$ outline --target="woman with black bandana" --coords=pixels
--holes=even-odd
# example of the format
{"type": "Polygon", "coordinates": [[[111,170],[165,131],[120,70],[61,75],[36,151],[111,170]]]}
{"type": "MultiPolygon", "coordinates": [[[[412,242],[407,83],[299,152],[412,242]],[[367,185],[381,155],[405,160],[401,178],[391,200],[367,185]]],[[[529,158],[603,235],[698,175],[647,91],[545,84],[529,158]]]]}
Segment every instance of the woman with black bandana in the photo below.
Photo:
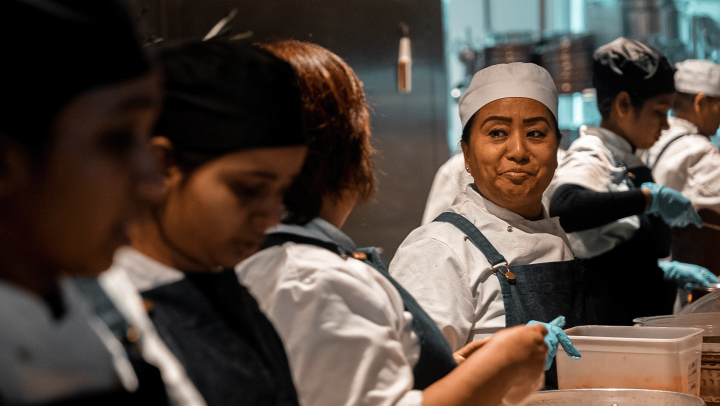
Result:
{"type": "Polygon", "coordinates": [[[263,51],[220,39],[189,42],[161,47],[159,53],[165,80],[166,100],[152,144],[162,161],[164,192],[147,217],[132,226],[131,246],[117,251],[114,267],[100,279],[104,288],[125,310],[144,301],[150,313],[136,316],[145,333],[156,333],[208,405],[297,405],[298,401],[281,341],[255,301],[239,283],[232,267],[258,250],[264,239],[265,230],[279,222],[284,191],[301,168],[306,152],[300,117],[300,95],[294,72],[288,64],[263,51]],[[118,280],[125,280],[131,291],[119,292],[118,280]]]}
{"type": "Polygon", "coordinates": [[[583,259],[586,284],[595,308],[598,323],[610,325],[632,325],[635,317],[671,314],[676,294],[676,284],[706,280],[699,266],[659,260],[670,255],[670,227],[684,227],[690,224],[701,225],[701,219],[693,209],[690,201],[677,191],[654,183],[651,173],[635,154],[637,148],[650,148],[668,127],[667,114],[672,105],[675,89],[673,76],[675,71],[664,55],[637,41],[620,38],[595,50],[593,80],[598,96],[598,108],[602,116],[601,127],[580,127],[580,138],[573,143],[560,163],[546,194],[551,197],[550,214],[559,217],[575,255],[583,259]]]}
{"type": "Polygon", "coordinates": [[[152,72],[137,41],[129,18],[121,4],[108,0],[96,0],[91,2],[40,0],[5,0],[0,3],[0,25],[4,63],[0,91],[6,107],[0,113],[0,403],[6,405],[29,404],[166,404],[167,400],[158,370],[124,349],[111,330],[92,313],[68,276],[95,276],[111,264],[113,252],[127,240],[125,226],[135,211],[135,205],[156,195],[160,184],[147,143],[161,104],[161,87],[158,75],[152,72]]]}

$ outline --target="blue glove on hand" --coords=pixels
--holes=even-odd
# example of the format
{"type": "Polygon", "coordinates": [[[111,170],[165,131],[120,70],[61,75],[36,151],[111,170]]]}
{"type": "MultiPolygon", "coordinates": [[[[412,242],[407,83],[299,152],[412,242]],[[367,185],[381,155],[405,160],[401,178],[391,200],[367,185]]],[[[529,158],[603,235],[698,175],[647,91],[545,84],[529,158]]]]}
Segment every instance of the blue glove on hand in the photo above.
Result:
{"type": "Polygon", "coordinates": [[[663,221],[671,227],[684,227],[691,223],[700,228],[702,227],[702,220],[692,206],[690,200],[677,191],[662,185],[650,182],[646,182],[641,185],[641,189],[647,188],[652,196],[652,203],[650,208],[646,211],[651,214],[658,214],[663,220],[663,221]]]}
{"type": "Polygon", "coordinates": [[[563,349],[572,359],[576,360],[581,358],[581,354],[574,346],[562,328],[565,324],[565,320],[564,316],[560,316],[549,323],[545,323],[533,320],[527,323],[528,326],[536,324],[541,324],[546,327],[548,333],[544,339],[548,347],[548,355],[546,359],[546,365],[545,370],[549,369],[558,350],[558,344],[562,345],[563,349]]]}
{"type": "Polygon", "coordinates": [[[701,285],[708,288],[711,283],[720,283],[719,278],[705,268],[700,266],[674,261],[658,261],[658,266],[664,271],[664,279],[666,280],[675,282],[679,287],[687,287],[687,285],[701,285]]]}

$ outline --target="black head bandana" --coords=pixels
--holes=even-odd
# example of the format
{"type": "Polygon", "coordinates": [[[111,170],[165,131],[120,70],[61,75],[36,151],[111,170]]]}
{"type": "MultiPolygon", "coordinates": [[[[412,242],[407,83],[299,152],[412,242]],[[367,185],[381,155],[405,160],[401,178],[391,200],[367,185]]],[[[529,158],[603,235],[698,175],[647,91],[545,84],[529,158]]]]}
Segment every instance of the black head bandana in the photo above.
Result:
{"type": "Polygon", "coordinates": [[[597,49],[594,54],[594,63],[593,84],[598,93],[598,98],[608,95],[615,95],[623,90],[633,96],[648,98],[675,91],[674,80],[675,70],[663,54],[637,41],[621,37],[597,49]]]}
{"type": "Polygon", "coordinates": [[[178,151],[212,154],[219,154],[246,149],[301,145],[305,143],[301,125],[301,99],[296,76],[290,65],[265,51],[225,39],[218,38],[205,41],[195,41],[161,47],[159,54],[164,72],[166,97],[164,109],[156,129],[156,134],[168,137],[178,151]]]}
{"type": "Polygon", "coordinates": [[[0,5],[0,30],[3,39],[0,45],[2,60],[0,91],[4,107],[0,113],[0,130],[30,146],[42,145],[52,121],[59,109],[74,96],[88,90],[135,77],[148,72],[150,67],[142,48],[138,42],[132,21],[123,5],[115,0],[1,0],[0,5]]]}

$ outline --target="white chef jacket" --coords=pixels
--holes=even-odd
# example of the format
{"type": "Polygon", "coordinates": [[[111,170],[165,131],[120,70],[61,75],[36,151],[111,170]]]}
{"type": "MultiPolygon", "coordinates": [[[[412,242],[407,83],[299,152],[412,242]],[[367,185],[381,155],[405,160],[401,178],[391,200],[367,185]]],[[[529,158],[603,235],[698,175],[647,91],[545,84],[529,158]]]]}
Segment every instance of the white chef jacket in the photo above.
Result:
{"type": "MultiPolygon", "coordinates": [[[[431,222],[439,215],[452,205],[456,197],[465,191],[465,186],[473,182],[472,176],[467,171],[465,167],[464,154],[461,152],[452,157],[440,167],[435,176],[433,182],[426,204],[421,224],[424,225],[431,222]]],[[[565,155],[565,150],[558,148],[557,156],[559,163],[565,155]]],[[[544,194],[543,199],[543,203],[547,206],[549,202],[544,194]]]]}
{"type": "Polygon", "coordinates": [[[139,384],[122,346],[103,323],[91,313],[89,305],[73,285],[71,281],[66,279],[61,282],[61,294],[65,312],[60,319],[55,319],[44,300],[10,284],[0,282],[0,393],[6,403],[29,403],[44,402],[96,392],[120,390],[124,387],[128,390],[135,390],[139,384]]]}
{"type": "MultiPolygon", "coordinates": [[[[419,343],[411,326],[412,315],[405,311],[401,297],[392,284],[374,268],[354,258],[344,258],[324,248],[289,242],[282,245],[265,249],[239,264],[236,269],[239,279],[257,300],[261,308],[274,325],[283,340],[301,405],[311,406],[370,405],[422,405],[422,392],[414,389],[413,368],[419,358],[419,343]]],[[[291,233],[337,244],[347,251],[353,251],[357,248],[348,236],[326,221],[317,218],[304,226],[282,225],[271,231],[291,233]]]]}
{"type": "Polygon", "coordinates": [[[463,192],[467,184],[472,182],[472,177],[465,169],[464,154],[461,152],[452,157],[441,166],[435,175],[430,192],[428,196],[421,224],[423,225],[431,222],[446,209],[451,206],[456,196],[463,192]]]}
{"type": "MultiPolygon", "coordinates": [[[[146,271],[158,268],[172,274],[177,271],[182,278],[182,273],[160,263],[129,247],[123,247],[116,252],[112,267],[100,276],[99,281],[101,285],[115,305],[128,322],[140,330],[142,334],[139,344],[144,359],[159,368],[168,393],[171,404],[185,406],[204,406],[206,403],[194,385],[187,376],[183,366],[167,347],[158,334],[144,307],[142,298],[138,290],[129,277],[128,273],[132,274],[137,282],[137,277],[142,277],[146,271]]],[[[153,271],[147,271],[151,278],[153,271]]]]}
{"type": "MultiPolygon", "coordinates": [[[[442,222],[433,222],[418,228],[411,232],[398,249],[390,265],[390,274],[407,289],[436,323],[455,352],[469,342],[495,332],[506,327],[504,305],[499,281],[483,253],[466,238],[464,233],[451,224],[442,222]]],[[[468,185],[464,193],[458,196],[452,206],[446,210],[463,215],[476,226],[510,265],[521,265],[570,260],[574,258],[563,230],[557,218],[550,218],[543,208],[543,220],[532,221],[490,202],[468,185]]]]}
{"type": "MultiPolygon", "coordinates": [[[[560,161],[552,182],[545,193],[549,200],[560,185],[575,184],[596,192],[609,192],[628,191],[633,187],[627,177],[627,168],[643,166],[642,160],[634,154],[631,144],[616,134],[604,128],[581,126],[580,137],[570,146],[564,159],[560,161]]],[[[611,250],[618,245],[630,239],[640,227],[639,216],[633,215],[602,226],[577,232],[567,233],[574,254],[580,258],[593,258],[611,250]]]]}
{"type": "Polygon", "coordinates": [[[720,150],[712,144],[708,137],[698,134],[697,126],[686,120],[675,117],[668,117],[670,128],[662,133],[660,139],[643,155],[643,160],[647,166],[651,168],[655,182],[679,191],[686,197],[690,199],[695,209],[699,210],[704,208],[711,209],[720,214],[720,150]],[[657,160],[658,155],[667,146],[661,158],[657,160]],[[677,137],[684,134],[691,134],[682,137],[671,143],[677,137]]]}

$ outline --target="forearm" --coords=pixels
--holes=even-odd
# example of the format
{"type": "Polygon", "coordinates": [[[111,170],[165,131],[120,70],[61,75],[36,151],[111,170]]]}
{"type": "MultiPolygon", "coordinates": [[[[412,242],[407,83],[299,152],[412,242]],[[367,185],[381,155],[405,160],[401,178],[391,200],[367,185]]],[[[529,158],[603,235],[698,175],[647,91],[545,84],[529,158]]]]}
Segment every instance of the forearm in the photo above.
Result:
{"type": "Polygon", "coordinates": [[[648,197],[644,190],[638,189],[620,192],[596,192],[575,184],[567,184],[558,188],[554,194],[551,202],[549,211],[551,216],[558,216],[563,229],[567,232],[581,231],[601,226],[626,217],[643,213],[648,208],[648,197]]]}
{"type": "Polygon", "coordinates": [[[513,379],[509,376],[510,370],[505,367],[506,361],[501,359],[500,354],[486,353],[478,353],[463,362],[449,374],[423,391],[423,406],[498,406],[512,385],[513,379]]]}

